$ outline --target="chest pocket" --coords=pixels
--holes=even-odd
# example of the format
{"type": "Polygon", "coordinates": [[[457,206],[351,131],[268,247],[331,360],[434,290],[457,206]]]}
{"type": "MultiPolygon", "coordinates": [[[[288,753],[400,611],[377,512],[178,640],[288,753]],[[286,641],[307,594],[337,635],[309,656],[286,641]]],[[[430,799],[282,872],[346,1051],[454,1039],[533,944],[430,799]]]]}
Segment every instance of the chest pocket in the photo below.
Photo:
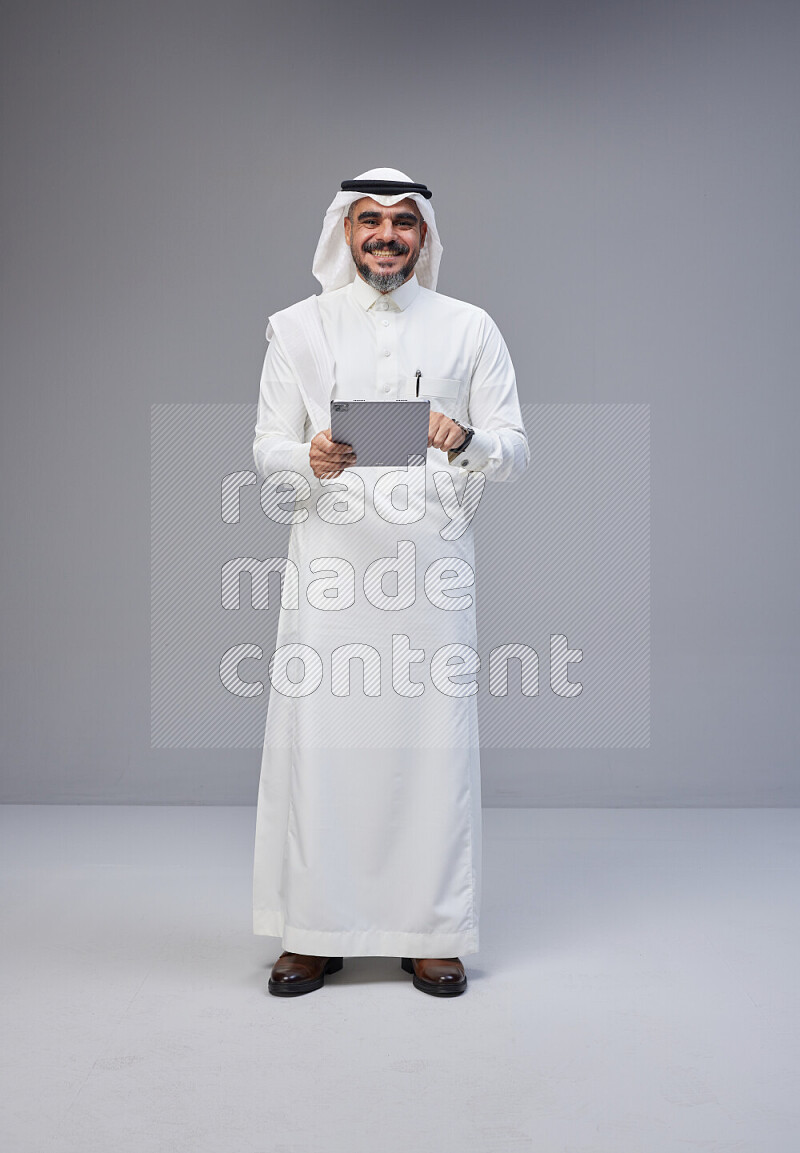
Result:
{"type": "Polygon", "coordinates": [[[458,397],[462,384],[461,380],[453,378],[439,378],[427,377],[423,375],[420,379],[419,386],[419,396],[443,397],[453,401],[458,397]]]}

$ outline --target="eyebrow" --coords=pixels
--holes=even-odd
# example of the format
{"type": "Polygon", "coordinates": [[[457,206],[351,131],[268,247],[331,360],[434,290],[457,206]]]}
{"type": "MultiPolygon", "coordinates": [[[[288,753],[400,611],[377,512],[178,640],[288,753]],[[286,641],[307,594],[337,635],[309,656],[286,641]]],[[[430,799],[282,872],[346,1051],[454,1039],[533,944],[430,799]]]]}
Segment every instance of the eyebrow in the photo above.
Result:
{"type": "MultiPolygon", "coordinates": [[[[403,222],[412,221],[416,223],[420,219],[413,213],[407,211],[403,211],[396,214],[393,219],[398,222],[403,222]]],[[[378,217],[380,214],[375,210],[365,210],[360,213],[357,218],[359,222],[378,217]]]]}

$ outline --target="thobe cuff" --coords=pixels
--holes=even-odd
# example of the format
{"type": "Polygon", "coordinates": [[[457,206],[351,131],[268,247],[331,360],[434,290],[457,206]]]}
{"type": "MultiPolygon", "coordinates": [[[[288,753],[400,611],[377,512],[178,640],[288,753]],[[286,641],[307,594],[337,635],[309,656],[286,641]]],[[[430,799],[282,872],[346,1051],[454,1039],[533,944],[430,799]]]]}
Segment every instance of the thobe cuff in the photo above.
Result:
{"type": "Polygon", "coordinates": [[[463,453],[459,453],[454,450],[448,452],[448,460],[457,467],[462,468],[466,471],[482,471],[488,466],[492,458],[499,459],[500,451],[500,441],[496,435],[486,430],[475,429],[471,441],[463,453]]]}
{"type": "Polygon", "coordinates": [[[299,443],[291,450],[292,464],[292,469],[300,474],[307,479],[312,486],[318,484],[318,479],[314,473],[310,465],[310,442],[299,443]]]}
{"type": "Polygon", "coordinates": [[[258,475],[263,479],[273,473],[281,471],[289,471],[298,475],[307,480],[312,489],[318,488],[320,484],[311,467],[309,457],[310,443],[291,441],[286,438],[275,438],[267,436],[258,439],[254,448],[254,461],[258,475]]]}

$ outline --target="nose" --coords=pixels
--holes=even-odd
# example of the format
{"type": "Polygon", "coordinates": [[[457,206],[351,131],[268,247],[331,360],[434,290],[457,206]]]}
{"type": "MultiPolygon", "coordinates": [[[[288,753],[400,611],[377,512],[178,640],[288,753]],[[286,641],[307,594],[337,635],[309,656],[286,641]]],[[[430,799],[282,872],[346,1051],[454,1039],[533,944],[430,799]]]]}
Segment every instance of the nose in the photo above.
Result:
{"type": "Polygon", "coordinates": [[[387,241],[393,239],[394,235],[394,224],[391,217],[385,217],[382,221],[378,231],[380,238],[387,241]]]}

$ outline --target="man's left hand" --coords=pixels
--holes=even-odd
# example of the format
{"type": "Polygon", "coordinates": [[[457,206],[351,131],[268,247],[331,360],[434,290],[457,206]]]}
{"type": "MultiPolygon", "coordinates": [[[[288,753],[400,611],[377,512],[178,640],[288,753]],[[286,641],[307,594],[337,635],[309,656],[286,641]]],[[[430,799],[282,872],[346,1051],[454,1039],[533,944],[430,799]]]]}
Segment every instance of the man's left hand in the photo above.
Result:
{"type": "Polygon", "coordinates": [[[431,410],[429,422],[428,445],[447,452],[457,448],[463,443],[466,435],[460,425],[442,413],[431,410]]]}

